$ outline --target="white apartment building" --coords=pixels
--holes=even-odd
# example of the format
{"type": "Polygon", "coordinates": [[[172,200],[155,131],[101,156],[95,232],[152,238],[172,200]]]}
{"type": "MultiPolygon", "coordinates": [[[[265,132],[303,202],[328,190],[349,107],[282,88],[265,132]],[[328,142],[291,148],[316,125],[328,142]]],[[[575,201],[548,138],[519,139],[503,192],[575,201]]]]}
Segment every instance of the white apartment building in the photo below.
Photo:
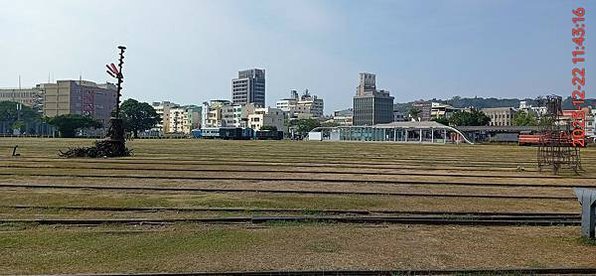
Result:
{"type": "Polygon", "coordinates": [[[533,113],[537,115],[538,117],[542,117],[543,115],[547,113],[547,107],[545,106],[533,106],[527,103],[527,101],[520,101],[519,107],[518,110],[520,111],[524,111],[528,113],[533,113]]]}
{"type": "Polygon", "coordinates": [[[275,108],[268,107],[264,108],[255,108],[253,113],[249,114],[247,118],[248,120],[248,127],[249,127],[255,130],[260,130],[264,126],[271,126],[276,127],[278,131],[285,131],[284,121],[285,117],[284,113],[281,109],[275,108]]]}
{"type": "Polygon", "coordinates": [[[162,119],[161,123],[157,125],[153,130],[158,132],[160,134],[179,133],[190,134],[192,129],[198,128],[200,125],[201,112],[200,109],[202,108],[194,105],[182,106],[178,104],[167,101],[163,101],[161,102],[153,102],[152,106],[156,109],[156,113],[160,115],[162,119]]]}
{"type": "Polygon", "coordinates": [[[247,117],[242,115],[244,111],[247,106],[252,106],[252,104],[242,105],[237,105],[228,100],[211,100],[211,101],[203,103],[203,110],[202,108],[203,115],[202,126],[207,127],[223,127],[221,126],[246,127],[246,121],[242,119],[247,117]]]}
{"type": "Polygon", "coordinates": [[[308,89],[306,89],[303,95],[299,96],[296,90],[291,90],[291,94],[290,98],[282,99],[276,102],[276,108],[280,109],[288,114],[288,118],[315,118],[319,119],[324,117],[324,101],[316,96],[310,95],[308,89]]]}
{"type": "Polygon", "coordinates": [[[441,118],[448,118],[455,112],[459,110],[459,109],[453,107],[453,106],[445,104],[435,102],[431,102],[431,107],[430,114],[432,119],[441,118]]]}
{"type": "Polygon", "coordinates": [[[200,127],[200,108],[195,106],[185,106],[179,107],[171,108],[169,114],[169,128],[167,133],[179,133],[190,134],[192,130],[200,127]]]}
{"type": "Polygon", "coordinates": [[[161,102],[153,102],[152,105],[158,115],[160,115],[161,119],[162,119],[161,123],[157,124],[154,129],[155,130],[162,134],[165,133],[170,133],[170,124],[171,120],[170,115],[170,109],[179,107],[179,105],[168,101],[163,101],[161,102]]]}

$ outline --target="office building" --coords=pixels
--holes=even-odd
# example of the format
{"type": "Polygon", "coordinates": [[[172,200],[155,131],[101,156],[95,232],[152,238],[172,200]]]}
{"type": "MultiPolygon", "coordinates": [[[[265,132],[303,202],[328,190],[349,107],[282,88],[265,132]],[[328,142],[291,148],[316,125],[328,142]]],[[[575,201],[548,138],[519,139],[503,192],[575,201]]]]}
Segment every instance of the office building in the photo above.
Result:
{"type": "Polygon", "coordinates": [[[44,92],[41,85],[37,84],[36,87],[30,88],[16,88],[0,89],[0,101],[8,101],[17,102],[30,107],[40,112],[43,112],[44,92]]]}
{"type": "Polygon", "coordinates": [[[360,73],[360,80],[356,94],[353,99],[353,125],[373,125],[383,123],[388,123],[393,121],[393,103],[394,97],[390,96],[389,91],[381,90],[376,90],[376,78],[374,74],[366,73],[360,73]]]}
{"type": "Polygon", "coordinates": [[[238,78],[232,79],[232,102],[236,105],[242,105],[251,103],[261,107],[265,106],[265,69],[249,69],[238,72],[238,78]]]}
{"type": "Polygon", "coordinates": [[[497,107],[495,108],[484,108],[480,110],[487,115],[491,120],[489,124],[491,126],[513,126],[513,119],[517,111],[514,107],[497,107]]]}
{"type": "Polygon", "coordinates": [[[71,114],[89,115],[103,123],[105,128],[108,124],[109,120],[116,105],[117,97],[117,86],[111,83],[99,84],[90,81],[60,80],[55,83],[48,83],[39,85],[40,88],[44,90],[44,95],[43,112],[45,116],[52,117],[60,115],[71,114]]]}

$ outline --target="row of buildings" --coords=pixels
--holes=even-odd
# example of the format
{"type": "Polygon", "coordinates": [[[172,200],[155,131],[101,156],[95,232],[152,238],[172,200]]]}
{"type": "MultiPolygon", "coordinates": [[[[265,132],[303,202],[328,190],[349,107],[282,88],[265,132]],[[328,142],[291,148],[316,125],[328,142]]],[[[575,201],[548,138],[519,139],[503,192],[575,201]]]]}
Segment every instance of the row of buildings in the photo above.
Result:
{"type": "Polygon", "coordinates": [[[251,128],[258,131],[264,127],[275,128],[281,131],[287,131],[287,122],[296,119],[314,119],[321,120],[324,116],[324,101],[315,95],[311,95],[307,88],[301,96],[296,90],[291,90],[290,97],[277,101],[275,107],[269,107],[265,105],[266,93],[266,83],[265,70],[257,68],[239,71],[237,78],[232,79],[231,86],[231,99],[214,99],[203,102],[201,106],[189,105],[184,106],[168,102],[154,102],[153,106],[163,119],[162,123],[153,130],[152,134],[182,133],[187,134],[193,129],[202,128],[225,127],[234,127],[251,128]]]}
{"type": "MultiPolygon", "coordinates": [[[[311,94],[307,88],[301,93],[291,89],[289,97],[278,100],[274,108],[266,106],[266,81],[265,70],[255,68],[239,71],[237,76],[231,80],[231,99],[215,99],[204,102],[200,105],[184,105],[166,101],[152,103],[153,107],[162,118],[162,122],[145,134],[150,135],[160,135],[176,133],[189,134],[193,129],[211,127],[246,127],[258,130],[264,127],[273,127],[279,130],[287,131],[289,121],[300,119],[315,119],[330,125],[343,126],[370,126],[394,122],[415,121],[429,121],[439,118],[448,118],[454,113],[463,109],[432,101],[417,101],[412,104],[412,109],[419,110],[415,116],[394,109],[394,98],[388,90],[377,89],[375,73],[360,73],[352,108],[336,111],[330,116],[324,116],[324,100],[311,94]]],[[[90,115],[106,124],[116,103],[116,86],[111,83],[98,84],[90,81],[78,80],[60,80],[55,83],[41,83],[32,88],[0,89],[0,101],[15,101],[32,107],[45,116],[50,117],[66,114],[90,115]]],[[[546,112],[546,107],[534,107],[523,101],[516,107],[502,107],[481,109],[490,119],[490,126],[503,127],[512,126],[516,112],[524,111],[540,115],[546,112]]],[[[587,133],[593,133],[595,111],[588,110],[587,133]]]]}
{"type": "MultiPolygon", "coordinates": [[[[237,77],[231,80],[231,100],[225,99],[216,99],[205,102],[201,105],[184,105],[167,101],[153,102],[152,106],[163,120],[145,135],[188,134],[194,129],[205,127],[223,127],[227,126],[242,127],[249,127],[259,131],[264,126],[273,127],[282,130],[286,130],[286,122],[296,119],[306,119],[310,118],[319,120],[324,117],[324,104],[323,99],[309,93],[307,88],[301,96],[296,90],[291,90],[290,97],[279,100],[274,108],[265,106],[266,88],[265,70],[257,68],[239,71],[237,77]]],[[[117,102],[117,90],[115,85],[111,83],[98,84],[90,81],[80,80],[60,80],[55,83],[41,83],[32,88],[20,88],[0,89],[0,101],[13,101],[32,107],[44,116],[51,117],[67,114],[90,115],[106,125],[117,102]]]]}

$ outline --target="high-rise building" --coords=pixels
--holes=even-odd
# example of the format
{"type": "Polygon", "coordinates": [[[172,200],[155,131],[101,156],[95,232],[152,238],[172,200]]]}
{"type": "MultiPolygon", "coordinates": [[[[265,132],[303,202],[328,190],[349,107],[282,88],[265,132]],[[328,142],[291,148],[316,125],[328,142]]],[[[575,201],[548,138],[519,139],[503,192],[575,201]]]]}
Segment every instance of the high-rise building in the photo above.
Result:
{"type": "Polygon", "coordinates": [[[243,105],[245,104],[252,103],[258,106],[265,106],[265,69],[249,69],[238,72],[238,78],[232,79],[232,98],[233,104],[243,105]]]}
{"type": "Polygon", "coordinates": [[[376,90],[376,78],[374,74],[368,73],[360,73],[360,82],[357,88],[356,96],[353,99],[353,125],[373,125],[383,123],[388,123],[393,121],[393,103],[394,97],[390,96],[389,91],[383,90],[376,90]]]}
{"type": "Polygon", "coordinates": [[[41,84],[40,86],[44,91],[44,99],[43,110],[45,116],[52,117],[60,115],[71,114],[89,115],[102,122],[106,127],[112,112],[116,105],[117,95],[117,89],[115,85],[111,83],[99,84],[89,81],[60,80],[55,83],[51,83],[41,84]]]}

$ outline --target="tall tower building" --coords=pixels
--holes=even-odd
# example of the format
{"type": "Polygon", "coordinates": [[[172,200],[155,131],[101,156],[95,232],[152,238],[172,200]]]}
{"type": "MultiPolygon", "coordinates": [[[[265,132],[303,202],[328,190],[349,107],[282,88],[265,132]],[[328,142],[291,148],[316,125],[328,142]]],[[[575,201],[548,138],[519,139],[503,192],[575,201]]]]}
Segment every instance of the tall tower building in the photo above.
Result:
{"type": "Polygon", "coordinates": [[[394,97],[390,96],[389,91],[382,90],[376,91],[376,78],[374,74],[368,73],[360,73],[360,79],[356,94],[353,99],[353,125],[373,125],[383,123],[388,123],[393,121],[393,103],[394,97]]]}
{"type": "Polygon", "coordinates": [[[233,104],[237,104],[242,105],[250,103],[263,107],[265,106],[265,69],[249,69],[238,72],[238,78],[232,79],[232,98],[233,104]]]}
{"type": "Polygon", "coordinates": [[[367,93],[371,92],[376,91],[376,78],[375,74],[369,73],[360,73],[359,75],[360,79],[359,80],[359,84],[357,88],[357,95],[359,96],[363,96],[367,93]]]}

